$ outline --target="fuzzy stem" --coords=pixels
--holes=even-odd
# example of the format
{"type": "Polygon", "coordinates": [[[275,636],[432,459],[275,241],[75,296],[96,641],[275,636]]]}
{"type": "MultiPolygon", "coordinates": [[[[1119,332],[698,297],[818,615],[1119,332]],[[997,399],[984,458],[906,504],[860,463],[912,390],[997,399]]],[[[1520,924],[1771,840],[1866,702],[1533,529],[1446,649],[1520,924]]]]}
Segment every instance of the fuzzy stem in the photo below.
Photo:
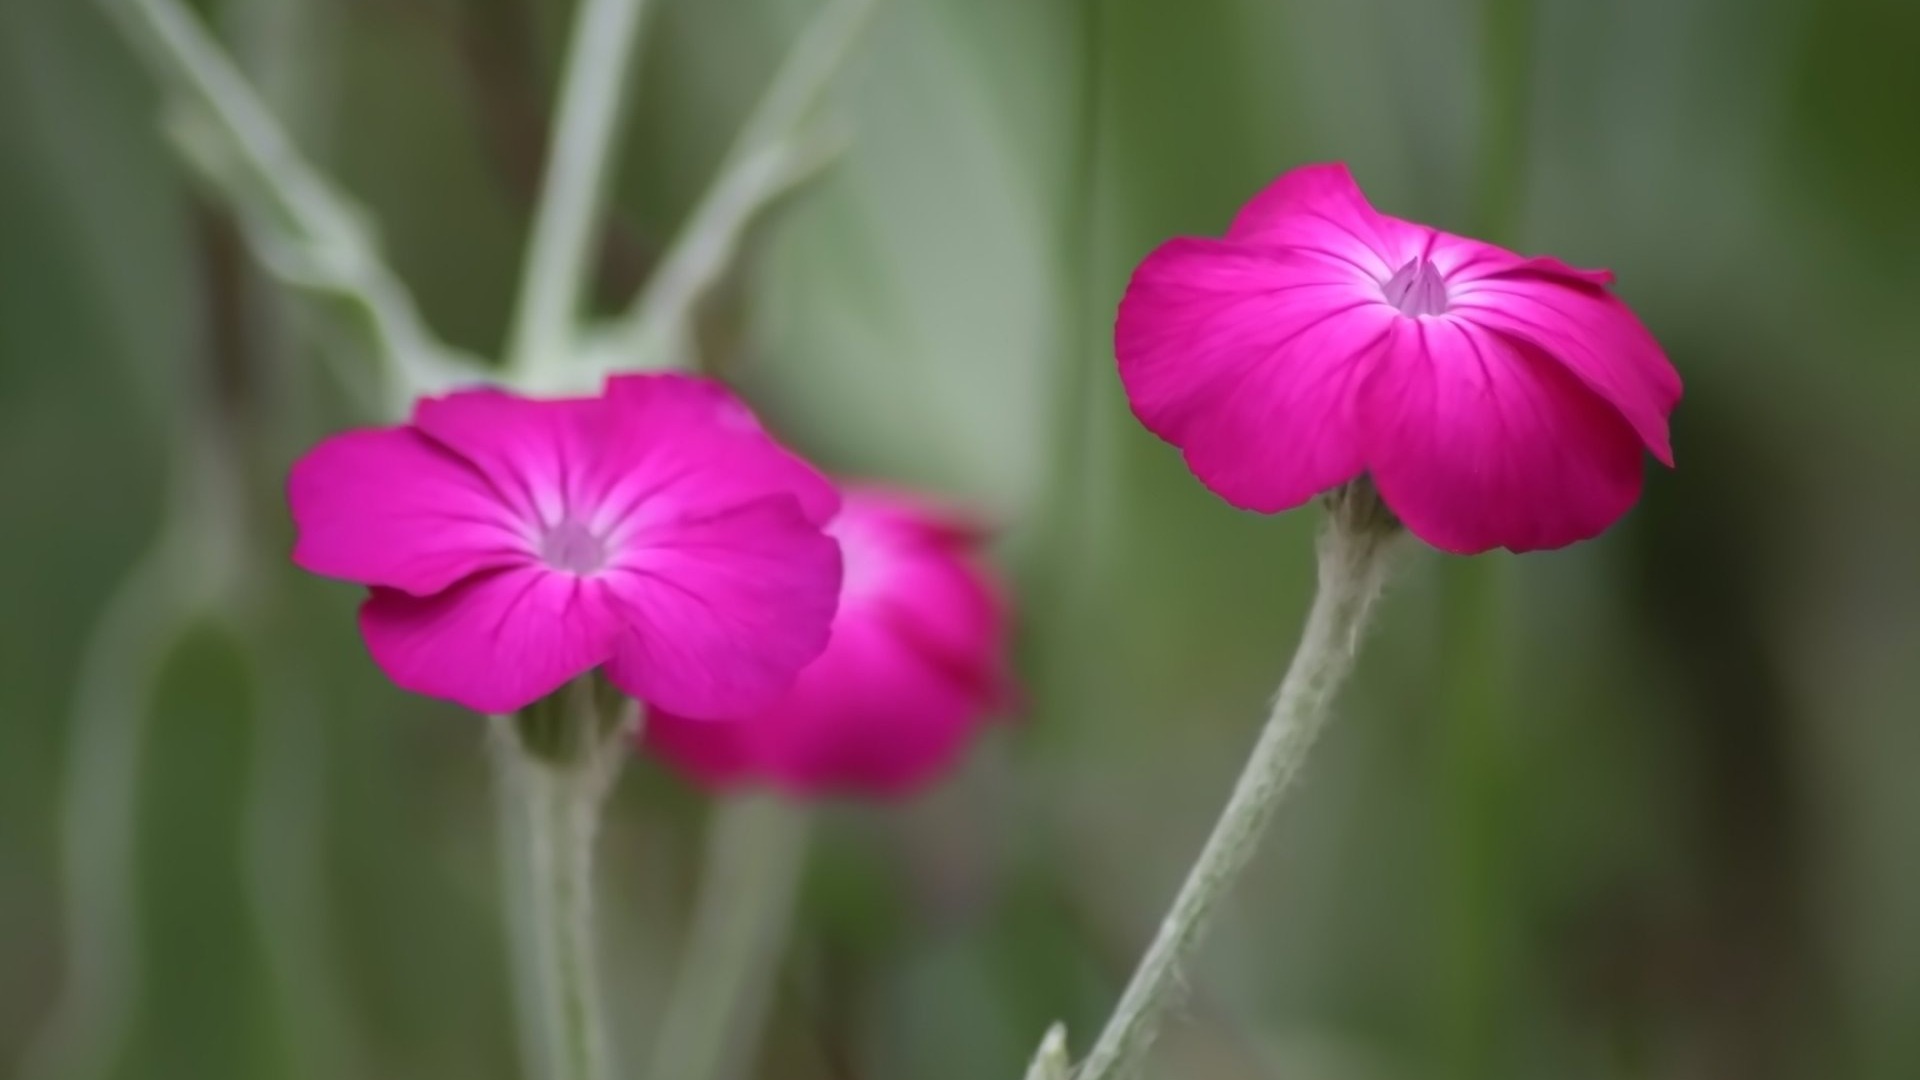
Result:
{"type": "Polygon", "coordinates": [[[843,69],[862,33],[871,24],[879,0],[828,0],[797,40],[733,143],[718,173],[640,294],[610,332],[605,362],[610,366],[649,368],[691,366],[691,322],[700,300],[722,278],[756,216],[827,164],[841,147],[806,130],[837,73],[843,69]]]}
{"type": "Polygon", "coordinates": [[[1055,1023],[1046,1033],[1029,1067],[1025,1080],[1072,1080],[1072,1067],[1067,1046],[1067,1034],[1063,1024],[1055,1023]]]}
{"type": "Polygon", "coordinates": [[[17,1072],[25,1080],[98,1080],[112,1075],[135,1021],[143,952],[137,906],[138,784],[148,730],[149,697],[169,655],[197,619],[230,617],[238,589],[241,535],[232,458],[214,432],[209,400],[195,395],[174,423],[168,515],[160,533],[115,590],[82,649],[67,729],[69,746],[61,797],[60,847],[67,958],[60,999],[17,1072]]]}
{"type": "MultiPolygon", "coordinates": [[[[1178,995],[1181,971],[1202,943],[1213,912],[1247,866],[1274,811],[1298,773],[1327,716],[1329,704],[1353,666],[1367,617],[1385,581],[1393,531],[1367,526],[1337,505],[1319,540],[1318,591],[1291,664],[1277,692],[1265,726],[1225,808],[1108,1023],[1077,1073],[1076,1080],[1122,1080],[1138,1071],[1163,1016],[1178,995]]],[[[1335,501],[1353,498],[1344,492],[1335,501]]]]}
{"type": "Polygon", "coordinates": [[[742,1057],[757,1043],[772,974],[782,952],[797,887],[804,865],[809,818],[805,810],[770,796],[744,796],[721,801],[709,826],[709,838],[694,916],[665,1014],[659,1027],[650,1076],[653,1080],[722,1080],[738,1071],[742,1057]]]}
{"type": "Polygon", "coordinates": [[[624,98],[640,39],[647,0],[582,0],[573,27],[557,120],[546,160],[543,192],[537,210],[521,281],[519,305],[508,355],[511,369],[521,384],[533,381],[567,361],[574,347],[575,324],[588,271],[596,225],[604,207],[624,98]]]}
{"type": "Polygon", "coordinates": [[[127,1039],[142,971],[136,900],[137,783],[146,736],[146,699],[167,654],[195,613],[192,556],[181,530],[170,528],[120,583],[83,649],[71,718],[59,833],[66,967],[56,1007],[19,1066],[21,1080],[101,1080],[112,1075],[127,1039]]]}
{"type": "Polygon", "coordinates": [[[593,846],[602,804],[625,754],[625,725],[609,725],[585,688],[563,690],[554,706],[534,723],[527,714],[515,720],[495,719],[495,745],[500,781],[505,881],[513,930],[513,954],[527,1074],[547,1080],[607,1080],[611,1075],[593,928],[593,846]]]}
{"type": "Polygon", "coordinates": [[[1097,310],[1109,301],[1098,296],[1095,277],[1100,187],[1104,25],[1103,0],[1081,0],[1077,6],[1078,70],[1072,129],[1062,141],[1067,153],[1056,213],[1055,257],[1058,298],[1050,348],[1053,358],[1047,397],[1049,439],[1033,542],[1040,547],[1034,560],[1044,577],[1042,584],[1055,593],[1049,606],[1077,615],[1091,570],[1086,556],[1098,531],[1091,480],[1098,380],[1105,374],[1109,360],[1104,343],[1096,344],[1096,328],[1111,312],[1097,310]]]}
{"type": "Polygon", "coordinates": [[[477,366],[434,338],[421,318],[409,293],[383,259],[359,211],[307,162],[255,90],[192,10],[175,0],[101,0],[168,94],[175,146],[240,212],[250,243],[269,270],[293,288],[341,301],[360,315],[382,366],[379,404],[391,411],[420,394],[477,378],[477,366]]]}

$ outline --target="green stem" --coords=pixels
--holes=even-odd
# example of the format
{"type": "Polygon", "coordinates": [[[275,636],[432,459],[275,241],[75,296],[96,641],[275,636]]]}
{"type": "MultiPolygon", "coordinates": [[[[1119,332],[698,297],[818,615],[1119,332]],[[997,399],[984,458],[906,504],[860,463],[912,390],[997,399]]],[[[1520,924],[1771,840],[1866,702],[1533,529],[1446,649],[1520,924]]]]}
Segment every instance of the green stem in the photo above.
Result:
{"type": "Polygon", "coordinates": [[[146,696],[165,656],[193,612],[185,593],[189,555],[171,535],[162,537],[115,591],[86,645],[80,665],[62,793],[60,844],[66,966],[57,1006],[20,1067],[22,1080],[93,1080],[111,1075],[125,1039],[140,974],[134,861],[138,816],[135,805],[139,767],[146,736],[146,696]]]}
{"type": "Polygon", "coordinates": [[[1204,939],[1213,913],[1252,859],[1271,816],[1291,786],[1326,719],[1330,703],[1354,665],[1366,621],[1388,572],[1394,532],[1379,524],[1381,511],[1369,485],[1354,485],[1333,496],[1333,512],[1319,542],[1319,587],[1294,657],[1274,699],[1266,724],[1225,808],[1111,1018],[1075,1076],[1076,1080],[1124,1080],[1139,1070],[1162,1018],[1179,994],[1183,971],[1204,939]]]}
{"type": "Polygon", "coordinates": [[[582,0],[574,22],[557,118],[545,166],[543,195],[538,205],[521,281],[519,304],[508,354],[510,370],[521,384],[535,382],[567,362],[575,346],[575,324],[594,251],[592,244],[605,201],[625,94],[641,35],[647,0],[582,0]]]}
{"type": "Polygon", "coordinates": [[[1025,1080],[1072,1080],[1072,1066],[1067,1044],[1067,1034],[1063,1024],[1055,1023],[1045,1034],[1041,1044],[1029,1066],[1025,1080]]]}
{"type": "Polygon", "coordinates": [[[773,973],[783,949],[795,895],[804,865],[809,819],[805,810],[771,796],[745,796],[721,801],[712,820],[694,917],[658,1035],[650,1075],[653,1080],[725,1080],[739,1071],[743,1058],[758,1042],[773,973]]]}
{"type": "Polygon", "coordinates": [[[130,1028],[141,977],[139,927],[135,911],[138,778],[147,735],[148,695],[168,655],[196,618],[230,612],[239,564],[234,477],[205,416],[196,409],[181,419],[176,435],[168,517],[159,535],[115,590],[85,644],[76,677],[62,792],[60,848],[67,957],[59,1003],[23,1061],[19,1076],[33,1080],[93,1080],[111,1075],[130,1028]]]}
{"type": "MultiPolygon", "coordinates": [[[[1461,1080],[1481,1080],[1496,1073],[1505,932],[1511,924],[1505,887],[1510,831],[1505,811],[1508,774],[1504,729],[1510,709],[1509,630],[1505,606],[1510,563],[1499,555],[1447,561],[1442,571],[1440,652],[1442,729],[1440,847],[1445,854],[1441,895],[1442,949],[1438,1055],[1443,1075],[1461,1080]]],[[[1493,243],[1513,244],[1522,216],[1527,163],[1533,20],[1532,0],[1482,0],[1481,114],[1480,159],[1472,217],[1472,231],[1493,243]]]]}
{"type": "MultiPolygon", "coordinates": [[[[261,573],[256,554],[244,566],[243,604],[236,621],[254,671],[256,728],[245,809],[242,861],[278,1028],[285,1032],[288,1077],[301,1080],[364,1075],[363,1055],[342,984],[326,879],[329,727],[317,713],[310,657],[298,645],[282,577],[261,573]]],[[[331,121],[339,12],[318,0],[230,0],[221,6],[223,36],[266,102],[307,150],[323,158],[331,121]]],[[[248,402],[276,422],[260,426],[229,423],[230,453],[244,462],[282,461],[288,432],[286,400],[278,391],[305,358],[286,297],[260,274],[239,281],[250,385],[264,389],[248,402]]]]}
{"type": "Polygon", "coordinates": [[[806,131],[835,75],[844,67],[863,31],[871,24],[879,0],[828,0],[797,40],[735,140],[715,178],[647,284],[610,332],[604,366],[654,368],[691,365],[691,321],[700,299],[721,279],[754,218],[829,162],[840,146],[806,131]]]}
{"type": "Polygon", "coordinates": [[[381,405],[399,412],[414,395],[475,379],[476,366],[435,339],[422,320],[409,293],[384,261],[357,210],[304,158],[251,85],[193,12],[175,0],[101,0],[154,72],[176,110],[171,131],[186,158],[239,209],[256,253],[274,274],[295,288],[344,301],[363,317],[382,367],[381,405]]]}
{"type": "Polygon", "coordinates": [[[602,804],[625,754],[626,726],[611,723],[583,685],[563,690],[535,722],[532,710],[516,720],[496,719],[496,757],[500,779],[505,882],[508,900],[527,1075],[550,1080],[610,1080],[611,1071],[593,929],[593,846],[602,804]]]}
{"type": "Polygon", "coordinates": [[[1087,562],[1082,557],[1092,531],[1088,476],[1093,450],[1096,380],[1104,369],[1094,341],[1096,297],[1093,248],[1098,214],[1097,182],[1100,152],[1103,25],[1103,0],[1079,0],[1079,69],[1069,154],[1059,195],[1056,255],[1059,290],[1054,331],[1055,365],[1048,399],[1050,440],[1034,539],[1042,547],[1035,562],[1058,595],[1055,606],[1075,610],[1087,562]]]}

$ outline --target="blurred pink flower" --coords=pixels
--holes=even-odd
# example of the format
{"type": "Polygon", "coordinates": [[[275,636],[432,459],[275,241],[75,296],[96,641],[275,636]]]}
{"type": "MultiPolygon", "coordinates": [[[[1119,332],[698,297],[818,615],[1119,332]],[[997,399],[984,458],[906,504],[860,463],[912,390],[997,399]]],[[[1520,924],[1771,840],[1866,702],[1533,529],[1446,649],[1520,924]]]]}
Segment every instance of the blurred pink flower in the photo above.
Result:
{"type": "Polygon", "coordinates": [[[1223,240],[1180,238],[1160,246],[1139,266],[1120,306],[1115,334],[1119,371],[1136,415],[1147,428],[1181,450],[1200,481],[1236,507],[1269,513],[1292,508],[1365,473],[1407,528],[1435,547],[1457,553],[1554,548],[1599,534],[1635,503],[1642,485],[1642,447],[1671,467],[1668,418],[1681,396],[1681,381],[1654,338],[1608,287],[1612,275],[1518,254],[1377,213],[1342,164],[1301,167],[1280,177],[1242,210],[1223,240]]]}
{"type": "Polygon", "coordinates": [[[846,573],[830,643],[779,704],[730,722],[691,719],[664,705],[649,710],[644,736],[648,747],[703,783],[715,786],[766,785],[800,797],[827,794],[890,796],[907,794],[938,777],[958,759],[974,731],[1011,695],[1005,654],[1006,618],[1000,595],[975,556],[979,532],[909,494],[852,486],[839,516],[828,529],[842,544],[846,573]]]}
{"type": "Polygon", "coordinates": [[[518,710],[596,667],[624,692],[694,716],[729,715],[770,705],[825,645],[840,586],[837,545],[820,530],[839,507],[832,484],[764,433],[745,406],[718,384],[677,374],[615,377],[597,398],[532,401],[497,389],[475,389],[419,401],[408,425],[344,432],[322,442],[293,466],[287,491],[297,534],[294,562],[313,573],[372,586],[359,618],[373,660],[400,686],[492,714],[518,710]]]}

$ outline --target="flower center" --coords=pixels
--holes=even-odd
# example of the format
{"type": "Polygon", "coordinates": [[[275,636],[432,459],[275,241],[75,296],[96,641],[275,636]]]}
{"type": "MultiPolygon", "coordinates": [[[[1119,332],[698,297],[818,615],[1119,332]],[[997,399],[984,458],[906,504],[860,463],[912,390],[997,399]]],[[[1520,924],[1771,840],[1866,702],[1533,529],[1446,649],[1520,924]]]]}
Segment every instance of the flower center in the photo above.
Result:
{"type": "Polygon", "coordinates": [[[1411,316],[1439,315],[1449,311],[1449,302],[1445,279],[1441,271],[1423,256],[1406,261],[1381,287],[1384,298],[1403,314],[1411,316]]]}
{"type": "Polygon", "coordinates": [[[566,517],[546,531],[540,542],[540,559],[553,569],[583,576],[592,574],[603,568],[609,559],[605,542],[583,524],[566,517]]]}

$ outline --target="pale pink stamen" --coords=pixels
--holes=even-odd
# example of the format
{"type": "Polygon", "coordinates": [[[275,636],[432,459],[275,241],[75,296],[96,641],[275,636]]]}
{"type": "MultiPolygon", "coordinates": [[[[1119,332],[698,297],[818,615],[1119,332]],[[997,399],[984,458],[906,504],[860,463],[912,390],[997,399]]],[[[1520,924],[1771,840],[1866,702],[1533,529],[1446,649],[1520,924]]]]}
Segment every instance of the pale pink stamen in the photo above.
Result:
{"type": "Polygon", "coordinates": [[[1403,314],[1410,316],[1444,315],[1450,308],[1449,298],[1444,274],[1430,261],[1423,256],[1406,261],[1382,286],[1382,292],[1386,300],[1403,314]]]}
{"type": "Polygon", "coordinates": [[[584,524],[570,517],[566,517],[545,532],[540,541],[540,558],[549,568],[579,576],[589,576],[603,569],[609,560],[609,549],[605,540],[584,524]]]}

